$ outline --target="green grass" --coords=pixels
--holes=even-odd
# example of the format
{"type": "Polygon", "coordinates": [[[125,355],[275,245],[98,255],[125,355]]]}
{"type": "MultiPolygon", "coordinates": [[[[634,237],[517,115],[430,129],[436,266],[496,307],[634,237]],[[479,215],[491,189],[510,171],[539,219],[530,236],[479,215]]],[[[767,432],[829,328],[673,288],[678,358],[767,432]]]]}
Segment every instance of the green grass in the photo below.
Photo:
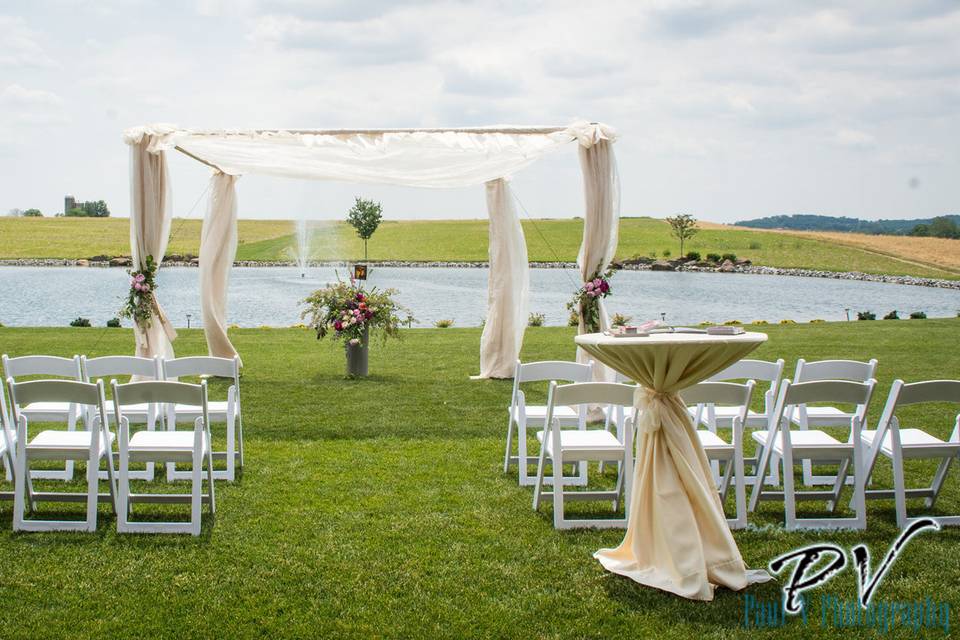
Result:
{"type": "MultiPolygon", "coordinates": [[[[685,247],[685,251],[725,254],[730,252],[765,266],[948,278],[960,278],[959,274],[925,263],[922,254],[910,262],[830,241],[768,232],[726,228],[701,230],[685,247]]],[[[99,255],[124,255],[129,253],[127,219],[44,219],[0,218],[0,258],[78,258],[99,255]]],[[[486,220],[384,221],[369,243],[370,260],[439,261],[487,261],[488,225],[486,220]]],[[[240,220],[237,260],[269,261],[294,259],[296,240],[291,221],[240,220]]],[[[582,234],[582,221],[576,219],[554,220],[523,220],[530,261],[576,261],[582,234]]],[[[623,258],[639,255],[661,257],[667,249],[677,256],[678,248],[665,221],[649,218],[622,218],[620,225],[620,240],[617,256],[623,258]]],[[[344,222],[319,222],[313,227],[310,255],[314,260],[355,260],[363,257],[362,242],[344,222]]],[[[200,220],[174,219],[168,253],[198,253],[200,220]]]]}
{"type": "MultiPolygon", "coordinates": [[[[713,604],[688,602],[605,572],[590,554],[618,543],[623,531],[556,532],[547,506],[540,515],[530,509],[531,492],[500,468],[510,381],[476,381],[479,329],[407,330],[406,340],[372,348],[370,380],[344,380],[342,349],[296,329],[233,330],[230,334],[242,355],[247,465],[237,484],[217,483],[218,512],[215,522],[205,521],[202,537],[118,535],[106,505],[96,534],[12,534],[10,503],[0,503],[0,600],[0,637],[311,637],[415,637],[686,638],[777,637],[777,632],[741,630],[743,595],[720,589],[713,604]]],[[[910,380],[958,376],[960,355],[955,347],[960,319],[763,327],[771,339],[755,353],[758,358],[786,357],[790,371],[797,357],[879,358],[881,383],[871,415],[874,422],[894,376],[910,380]]],[[[867,532],[828,534],[784,532],[781,505],[767,502],[751,520],[753,528],[734,534],[747,563],[755,568],[794,548],[827,538],[848,547],[862,541],[869,545],[875,566],[897,534],[892,503],[870,502],[867,532]]],[[[960,567],[955,558],[960,535],[956,529],[915,538],[879,588],[877,599],[959,602],[960,567]]],[[[104,354],[131,352],[133,336],[124,329],[0,329],[0,353],[104,354]]],[[[522,359],[572,358],[572,329],[536,328],[527,331],[522,359]]],[[[943,438],[949,435],[953,420],[944,409],[907,415],[943,438]]],[[[820,629],[817,607],[808,629],[792,621],[785,631],[805,637],[851,638],[849,630],[820,629]]],[[[201,331],[182,330],[175,346],[179,355],[206,353],[201,331]]],[[[849,569],[821,591],[855,598],[855,577],[849,569]]],[[[960,498],[955,469],[938,509],[958,513],[960,498]]],[[[778,599],[777,584],[751,587],[750,593],[767,600],[778,599]]],[[[889,465],[881,461],[876,481],[889,483],[889,465]]],[[[613,483],[611,473],[597,482],[613,483]]]]}

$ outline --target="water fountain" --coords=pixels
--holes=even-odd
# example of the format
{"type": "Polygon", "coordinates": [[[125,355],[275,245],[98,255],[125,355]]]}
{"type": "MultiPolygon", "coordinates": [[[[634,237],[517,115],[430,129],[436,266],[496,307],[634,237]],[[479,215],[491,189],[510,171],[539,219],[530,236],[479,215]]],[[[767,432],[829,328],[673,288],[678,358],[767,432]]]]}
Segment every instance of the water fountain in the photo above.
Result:
{"type": "Polygon", "coordinates": [[[301,273],[301,278],[305,278],[305,270],[307,265],[309,249],[309,237],[307,220],[301,219],[297,221],[297,263],[301,273]]]}

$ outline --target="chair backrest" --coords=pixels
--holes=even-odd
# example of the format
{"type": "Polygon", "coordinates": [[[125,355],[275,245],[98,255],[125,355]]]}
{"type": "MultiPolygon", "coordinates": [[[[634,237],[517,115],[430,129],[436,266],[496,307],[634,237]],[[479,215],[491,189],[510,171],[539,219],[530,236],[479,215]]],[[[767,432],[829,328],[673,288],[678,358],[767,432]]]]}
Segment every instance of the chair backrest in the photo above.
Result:
{"type": "Polygon", "coordinates": [[[162,370],[164,378],[177,378],[183,376],[201,376],[205,375],[221,377],[233,378],[235,383],[239,385],[239,357],[229,358],[224,358],[209,356],[194,356],[162,360],[162,370]]]}
{"type": "Polygon", "coordinates": [[[196,384],[168,381],[148,381],[119,384],[114,381],[111,383],[114,393],[114,400],[122,405],[126,405],[146,403],[162,403],[181,404],[191,406],[203,406],[206,399],[206,381],[196,384]]]}
{"type": "Polygon", "coordinates": [[[936,380],[916,382],[907,384],[900,380],[896,380],[893,388],[899,388],[896,404],[903,405],[932,402],[955,403],[960,404],[960,380],[936,380]]]}
{"type": "Polygon", "coordinates": [[[5,378],[16,378],[24,376],[38,375],[63,377],[79,381],[83,379],[79,355],[68,358],[55,356],[39,355],[23,356],[11,358],[5,354],[2,357],[5,378]]]}
{"type": "Polygon", "coordinates": [[[8,378],[8,386],[10,390],[11,397],[15,410],[18,405],[24,405],[36,402],[65,402],[81,405],[98,406],[101,401],[103,385],[69,380],[36,380],[16,383],[12,378],[8,378]]]}
{"type": "MultiPolygon", "coordinates": [[[[862,427],[864,423],[866,412],[877,380],[871,378],[864,382],[858,382],[846,380],[822,380],[799,383],[793,383],[787,378],[783,382],[777,404],[775,420],[782,420],[787,407],[820,402],[847,403],[858,405],[853,417],[862,427]]],[[[771,421],[771,426],[777,423],[771,421]]]]}
{"type": "Polygon", "coordinates": [[[755,380],[749,380],[745,383],[715,382],[702,382],[681,391],[680,395],[686,404],[709,404],[725,406],[734,406],[749,407],[755,385],[755,380]]]}
{"type": "Polygon", "coordinates": [[[592,379],[592,362],[587,364],[565,361],[544,361],[525,363],[518,361],[514,380],[518,383],[545,381],[588,382],[592,379]]]}
{"type": "Polygon", "coordinates": [[[109,356],[93,358],[81,357],[82,370],[86,381],[98,378],[124,375],[137,376],[159,380],[162,376],[159,357],[149,358],[130,356],[109,356]]]}
{"type": "Polygon", "coordinates": [[[622,383],[585,382],[560,385],[551,383],[551,395],[553,404],[566,406],[592,404],[607,405],[632,406],[634,402],[634,395],[637,390],[636,386],[622,383]]]}
{"type": "Polygon", "coordinates": [[[783,373],[785,362],[782,358],[775,362],[747,359],[741,360],[708,379],[708,382],[717,382],[733,380],[750,380],[770,382],[772,387],[776,387],[779,383],[783,373]]]}
{"type": "Polygon", "coordinates": [[[794,379],[795,383],[803,383],[821,380],[845,380],[859,382],[863,382],[876,377],[877,359],[872,359],[867,362],[848,360],[827,360],[808,362],[801,358],[797,363],[794,379]]]}

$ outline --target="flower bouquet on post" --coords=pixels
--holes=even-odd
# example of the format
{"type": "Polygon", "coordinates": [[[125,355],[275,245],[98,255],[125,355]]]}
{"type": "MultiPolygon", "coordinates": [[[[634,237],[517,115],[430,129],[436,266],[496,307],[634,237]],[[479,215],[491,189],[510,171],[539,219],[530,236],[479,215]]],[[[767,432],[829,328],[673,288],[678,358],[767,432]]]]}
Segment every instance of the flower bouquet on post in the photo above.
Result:
{"type": "Polygon", "coordinates": [[[409,310],[395,302],[392,297],[398,292],[393,289],[380,290],[373,288],[365,292],[352,277],[349,283],[340,281],[315,291],[300,303],[305,307],[300,316],[317,334],[317,339],[322,339],[332,332],[334,339],[343,340],[345,345],[348,376],[366,376],[368,372],[368,349],[371,334],[378,335],[383,343],[389,337],[400,337],[400,326],[414,322],[409,310]]]}
{"type": "Polygon", "coordinates": [[[612,267],[601,273],[598,267],[593,275],[575,294],[573,300],[567,303],[567,308],[571,311],[578,314],[583,324],[584,332],[589,333],[596,333],[601,331],[599,300],[611,294],[610,278],[615,274],[612,267]]]}
{"type": "Polygon", "coordinates": [[[147,255],[145,267],[139,270],[131,270],[129,273],[131,277],[129,290],[127,298],[119,313],[120,317],[131,318],[136,325],[145,331],[150,325],[152,316],[156,309],[156,305],[154,296],[157,265],[152,256],[147,255]]]}

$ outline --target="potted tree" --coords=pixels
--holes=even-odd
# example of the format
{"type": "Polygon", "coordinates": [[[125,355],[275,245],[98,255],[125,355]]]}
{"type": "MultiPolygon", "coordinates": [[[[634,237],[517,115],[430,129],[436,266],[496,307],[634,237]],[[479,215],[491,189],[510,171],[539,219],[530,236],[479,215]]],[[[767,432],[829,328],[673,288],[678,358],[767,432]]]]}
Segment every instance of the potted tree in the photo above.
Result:
{"type": "Polygon", "coordinates": [[[351,377],[364,377],[368,375],[368,351],[371,334],[378,335],[383,343],[389,337],[399,337],[401,325],[413,323],[413,318],[409,310],[395,302],[391,297],[397,293],[393,288],[381,291],[375,288],[365,291],[351,278],[349,283],[340,281],[315,291],[301,302],[304,307],[301,317],[317,334],[317,338],[321,339],[332,332],[334,339],[344,340],[347,375],[351,377]]]}

